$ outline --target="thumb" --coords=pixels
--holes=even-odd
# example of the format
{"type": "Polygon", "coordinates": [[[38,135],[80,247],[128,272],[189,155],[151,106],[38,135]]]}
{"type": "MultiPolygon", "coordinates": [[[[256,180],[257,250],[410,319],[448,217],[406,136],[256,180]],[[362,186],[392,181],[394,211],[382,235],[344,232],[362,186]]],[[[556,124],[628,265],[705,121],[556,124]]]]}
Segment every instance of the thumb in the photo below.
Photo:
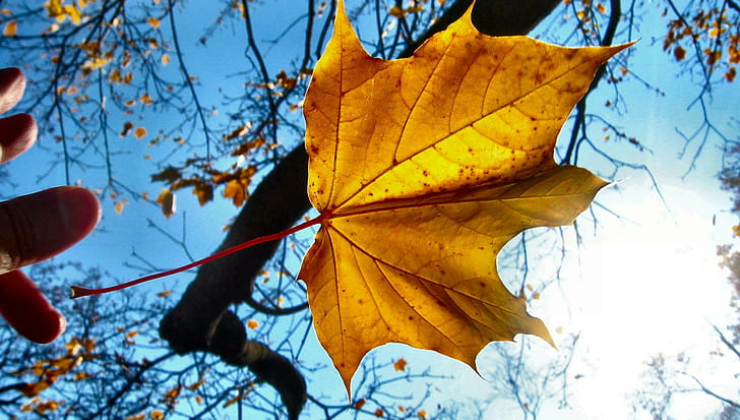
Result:
{"type": "Polygon", "coordinates": [[[100,218],[100,205],[95,195],[83,188],[75,187],[56,187],[0,203],[0,275],[51,257],[65,250],[83,238],[92,231],[100,218]]]}

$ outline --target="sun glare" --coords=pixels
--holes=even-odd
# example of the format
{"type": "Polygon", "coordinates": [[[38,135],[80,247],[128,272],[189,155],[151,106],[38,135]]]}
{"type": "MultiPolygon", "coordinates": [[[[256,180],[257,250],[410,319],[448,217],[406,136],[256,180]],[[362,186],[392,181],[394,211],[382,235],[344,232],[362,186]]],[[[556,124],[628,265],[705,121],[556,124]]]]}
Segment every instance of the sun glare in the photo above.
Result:
{"type": "MultiPolygon", "coordinates": [[[[670,214],[661,203],[643,203],[634,207],[642,216],[638,225],[621,222],[606,225],[596,237],[586,241],[581,253],[581,267],[585,307],[583,312],[584,344],[587,349],[587,358],[593,369],[593,376],[583,401],[603,414],[605,409],[619,411],[630,410],[625,397],[640,387],[640,375],[645,369],[644,363],[652,356],[663,354],[673,356],[683,351],[695,351],[712,346],[717,341],[711,325],[723,327],[728,323],[730,295],[726,280],[727,274],[719,267],[716,252],[717,239],[712,237],[713,221],[711,215],[672,208],[670,214]]],[[[628,418],[627,413],[612,418],[628,418]]]]}

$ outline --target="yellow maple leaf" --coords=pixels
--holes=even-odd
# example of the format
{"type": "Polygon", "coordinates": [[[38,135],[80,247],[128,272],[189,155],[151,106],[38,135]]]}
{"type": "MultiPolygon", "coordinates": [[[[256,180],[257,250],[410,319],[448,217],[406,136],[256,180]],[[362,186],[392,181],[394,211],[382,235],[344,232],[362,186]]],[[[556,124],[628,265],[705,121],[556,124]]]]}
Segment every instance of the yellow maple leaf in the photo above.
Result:
{"type": "Polygon", "coordinates": [[[140,101],[145,105],[149,105],[153,104],[153,102],[152,98],[149,93],[145,93],[140,96],[140,101]]]}
{"type": "Polygon", "coordinates": [[[157,18],[153,17],[148,17],[146,21],[153,29],[158,29],[160,25],[160,21],[157,18]]]}
{"type": "Polygon", "coordinates": [[[89,373],[85,372],[75,372],[74,377],[74,381],[82,381],[91,377],[93,376],[89,373]]]}
{"type": "Polygon", "coordinates": [[[168,189],[162,189],[156,200],[156,203],[160,204],[162,211],[163,215],[167,218],[171,217],[176,211],[176,195],[168,189]]]}
{"type": "Polygon", "coordinates": [[[78,25],[81,23],[81,13],[79,9],[73,4],[71,5],[64,5],[63,8],[65,13],[67,17],[69,17],[73,24],[78,25]]]}
{"type": "Polygon", "coordinates": [[[13,20],[13,21],[8,22],[5,26],[2,33],[4,37],[13,37],[17,35],[17,21],[13,20]]]}
{"type": "Polygon", "coordinates": [[[198,198],[199,206],[203,206],[208,202],[213,200],[213,188],[211,185],[204,183],[198,183],[193,187],[192,193],[198,198]]]}
{"type": "Polygon", "coordinates": [[[393,363],[394,370],[397,371],[404,371],[407,364],[406,360],[402,358],[399,359],[393,363]]]}
{"type": "Polygon", "coordinates": [[[106,66],[112,59],[108,57],[93,57],[83,63],[81,67],[84,70],[94,70],[99,69],[106,66]]]}
{"type": "Polygon", "coordinates": [[[223,193],[224,198],[231,198],[233,203],[237,207],[241,207],[247,199],[246,190],[245,186],[238,180],[232,180],[227,183],[223,193]]]}
{"type": "Polygon", "coordinates": [[[314,207],[321,213],[316,239],[304,260],[298,277],[306,282],[315,331],[349,390],[350,380],[367,351],[391,341],[432,350],[460,360],[474,368],[476,354],[491,341],[510,341],[519,333],[534,334],[553,344],[544,322],[527,314],[525,301],[507,291],[496,270],[496,256],[506,242],[525,229],[538,226],[559,226],[572,223],[606,183],[583,168],[556,165],[553,156],[556,138],[567,116],[587,90],[599,65],[626,46],[603,48],[563,48],[524,37],[488,37],[478,32],[471,23],[470,12],[422,45],[411,58],[389,61],[370,57],[362,47],[340,4],[332,37],[314,71],[303,109],[307,123],[306,146],[309,156],[309,196],[314,207]]]}
{"type": "Polygon", "coordinates": [[[64,9],[62,5],[62,0],[48,0],[44,5],[44,7],[47,11],[49,17],[53,17],[57,19],[60,23],[64,20],[64,16],[65,14],[64,9]]]}
{"type": "Polygon", "coordinates": [[[146,136],[147,132],[146,128],[142,127],[138,127],[134,130],[134,134],[136,138],[140,140],[144,137],[146,136]]]}

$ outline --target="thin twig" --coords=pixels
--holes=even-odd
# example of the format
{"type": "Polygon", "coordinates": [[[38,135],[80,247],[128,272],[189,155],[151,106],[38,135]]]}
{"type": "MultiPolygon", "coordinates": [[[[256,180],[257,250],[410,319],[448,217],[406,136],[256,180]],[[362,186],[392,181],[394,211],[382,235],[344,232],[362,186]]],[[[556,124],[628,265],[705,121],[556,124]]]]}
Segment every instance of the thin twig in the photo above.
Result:
{"type": "Polygon", "coordinates": [[[203,127],[206,143],[206,157],[209,162],[211,158],[210,149],[210,131],[207,124],[205,116],[193,83],[191,76],[186,67],[184,59],[178,38],[174,15],[174,7],[173,0],[168,0],[169,16],[169,21],[171,29],[174,46],[180,69],[183,74],[184,79],[187,86],[195,103],[197,113],[203,127]]]}

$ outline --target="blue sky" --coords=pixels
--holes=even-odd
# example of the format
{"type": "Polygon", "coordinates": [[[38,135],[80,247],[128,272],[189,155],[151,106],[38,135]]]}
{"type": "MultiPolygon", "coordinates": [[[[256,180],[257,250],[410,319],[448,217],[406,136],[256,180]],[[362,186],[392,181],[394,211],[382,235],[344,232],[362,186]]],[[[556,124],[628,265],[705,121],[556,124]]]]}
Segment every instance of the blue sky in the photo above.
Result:
{"type": "MultiPolygon", "coordinates": [[[[690,172],[691,159],[699,143],[688,144],[686,156],[680,157],[685,142],[678,132],[690,133],[703,123],[696,107],[686,108],[699,93],[699,86],[676,67],[652,40],[664,31],[664,19],[646,19],[630,62],[630,71],[666,92],[663,97],[632,81],[618,86],[625,101],[622,113],[603,111],[610,120],[638,138],[648,151],[639,152],[624,141],[601,145],[621,159],[649,168],[665,200],[661,199],[646,171],[626,168],[618,170],[615,185],[598,194],[597,202],[620,216],[616,217],[598,207],[594,209],[598,226],[595,232],[592,214],[584,214],[578,223],[583,242],[579,245],[574,229],[564,229],[568,253],[561,276],[568,281],[549,288],[531,310],[553,330],[559,328],[572,333],[580,332],[583,337],[572,372],[583,378],[572,382],[573,408],[559,412],[548,406],[548,418],[604,418],[604,413],[620,413],[613,418],[628,416],[621,394],[635,389],[643,360],[658,351],[671,353],[686,349],[700,359],[717,343],[710,326],[730,323],[725,274],[717,268],[714,245],[733,241],[730,228],[737,221],[728,211],[729,199],[716,180],[721,154],[719,138],[711,137],[690,172]]],[[[177,238],[185,238],[189,252],[198,259],[210,253],[222,240],[221,228],[235,215],[234,206],[224,200],[199,207],[193,195],[185,191],[178,193],[178,213],[166,221],[156,206],[141,201],[128,204],[120,216],[114,212],[111,199],[105,199],[102,228],[63,256],[71,260],[80,260],[109,269],[117,278],[106,280],[111,283],[126,280],[144,273],[125,267],[123,263],[137,264],[130,252],[145,256],[149,262],[162,270],[188,262],[182,250],[148,225],[147,218],[177,238]]],[[[219,89],[239,92],[240,79],[228,76],[246,67],[242,28],[225,25],[204,47],[195,47],[202,32],[189,29],[216,18],[201,11],[202,1],[191,1],[181,18],[180,42],[188,48],[189,70],[200,78],[198,90],[207,106],[221,107],[219,89]]],[[[486,397],[491,393],[488,383],[460,364],[440,356],[395,345],[375,353],[380,362],[403,357],[419,366],[433,366],[458,378],[441,384],[438,399],[454,398],[461,393],[486,397]]],[[[66,182],[61,165],[37,183],[37,177],[56,157],[58,145],[42,136],[41,145],[11,164],[17,195],[66,182]]],[[[131,137],[116,140],[115,148],[125,154],[117,156],[117,176],[133,187],[155,196],[161,186],[149,184],[150,167],[141,157],[153,150],[131,137]]],[[[254,10],[257,36],[264,41],[278,38],[280,29],[303,10],[282,7],[279,14],[273,12],[276,3],[269,0],[254,10]]],[[[727,124],[739,108],[737,85],[724,84],[715,89],[711,103],[712,119],[735,140],[737,126],[727,124]]],[[[268,65],[274,75],[287,66],[284,54],[297,44],[302,31],[300,24],[269,50],[268,65]]],[[[143,291],[182,290],[192,275],[182,275],[140,287],[143,291]]],[[[706,378],[730,397],[736,397],[730,370],[721,368],[706,378]]],[[[584,153],[578,164],[606,176],[613,171],[606,161],[593,153],[584,153]]],[[[533,269],[529,276],[534,285],[552,278],[551,262],[544,257],[541,269],[533,269]]],[[[100,186],[102,173],[76,171],[71,178],[87,186],[100,186]]],[[[494,400],[490,411],[519,418],[515,407],[494,400]]],[[[342,387],[339,377],[328,370],[322,374],[327,391],[342,387]]],[[[495,352],[487,348],[479,358],[479,368],[484,378],[495,352]]],[[[609,96],[591,98],[589,108],[597,111],[609,96]]],[[[542,345],[541,360],[558,357],[557,353],[542,345]]],[[[113,128],[133,117],[110,115],[113,128]]],[[[320,349],[311,363],[329,363],[320,349]]],[[[149,127],[156,127],[157,119],[141,121],[149,127]]],[[[683,418],[695,418],[695,413],[687,412],[683,418]]],[[[510,278],[511,285],[518,284],[518,278],[510,278]]],[[[701,398],[699,407],[709,402],[701,398]]]]}

